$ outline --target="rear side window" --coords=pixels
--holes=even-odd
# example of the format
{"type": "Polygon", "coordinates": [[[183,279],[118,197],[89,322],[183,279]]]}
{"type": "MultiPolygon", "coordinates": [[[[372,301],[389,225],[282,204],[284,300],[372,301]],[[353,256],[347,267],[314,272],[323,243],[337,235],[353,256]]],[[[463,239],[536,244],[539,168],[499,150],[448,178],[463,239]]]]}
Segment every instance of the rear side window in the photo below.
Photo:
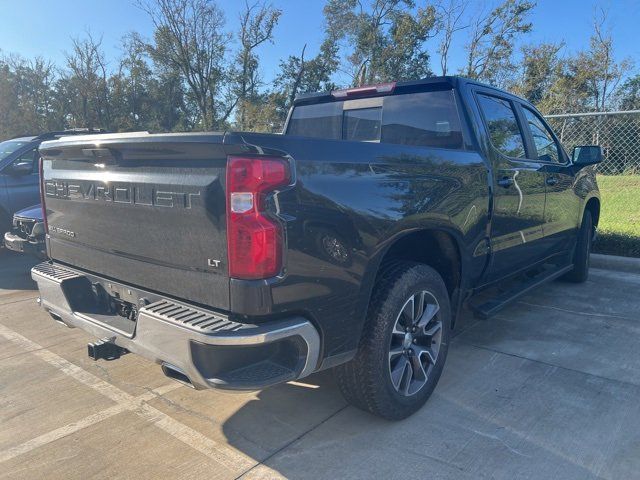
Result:
{"type": "Polygon", "coordinates": [[[290,119],[287,134],[294,135],[332,139],[337,139],[341,138],[342,130],[342,102],[338,103],[327,103],[298,107],[294,108],[292,115],[290,119]]]}
{"type": "Polygon", "coordinates": [[[382,141],[388,143],[438,147],[453,149],[461,149],[463,145],[461,126],[452,90],[447,90],[385,97],[382,133],[382,141]]]}
{"type": "Polygon", "coordinates": [[[496,149],[506,156],[516,158],[526,158],[523,136],[517,121],[515,113],[511,104],[509,101],[496,97],[482,94],[478,94],[479,103],[485,119],[491,142],[496,149]]]}
{"type": "Polygon", "coordinates": [[[344,102],[335,102],[312,105],[304,105],[294,108],[287,131],[288,135],[300,135],[339,140],[376,142],[455,149],[463,149],[463,137],[453,90],[387,96],[382,98],[382,107],[358,108],[353,106],[360,100],[351,100],[348,109],[344,109],[344,102]]]}

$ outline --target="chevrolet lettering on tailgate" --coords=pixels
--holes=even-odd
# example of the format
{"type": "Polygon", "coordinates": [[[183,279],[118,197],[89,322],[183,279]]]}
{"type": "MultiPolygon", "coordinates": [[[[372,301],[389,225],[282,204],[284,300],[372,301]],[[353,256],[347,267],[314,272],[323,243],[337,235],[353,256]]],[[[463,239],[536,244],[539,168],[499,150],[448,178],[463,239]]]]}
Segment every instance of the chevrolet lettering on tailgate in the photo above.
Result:
{"type": "Polygon", "coordinates": [[[61,199],[99,201],[146,206],[152,206],[189,209],[192,205],[193,200],[201,195],[200,190],[190,191],[176,191],[175,187],[158,185],[154,186],[136,184],[118,183],[111,184],[103,182],[79,181],[70,182],[59,180],[46,180],[45,185],[45,193],[47,197],[53,197],[61,199]]]}

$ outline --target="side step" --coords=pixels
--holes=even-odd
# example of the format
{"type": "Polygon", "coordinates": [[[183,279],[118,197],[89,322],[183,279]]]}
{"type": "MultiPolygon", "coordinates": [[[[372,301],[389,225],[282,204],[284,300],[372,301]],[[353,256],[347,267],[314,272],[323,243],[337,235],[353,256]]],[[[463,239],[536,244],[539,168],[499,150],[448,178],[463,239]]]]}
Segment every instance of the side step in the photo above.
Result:
{"type": "Polygon", "coordinates": [[[476,305],[470,304],[470,307],[476,317],[483,319],[487,319],[495,314],[510,303],[539,286],[545,283],[553,280],[563,275],[573,269],[573,265],[569,265],[561,268],[549,268],[542,271],[536,275],[527,279],[520,283],[516,283],[513,287],[503,292],[480,305],[476,305]]]}

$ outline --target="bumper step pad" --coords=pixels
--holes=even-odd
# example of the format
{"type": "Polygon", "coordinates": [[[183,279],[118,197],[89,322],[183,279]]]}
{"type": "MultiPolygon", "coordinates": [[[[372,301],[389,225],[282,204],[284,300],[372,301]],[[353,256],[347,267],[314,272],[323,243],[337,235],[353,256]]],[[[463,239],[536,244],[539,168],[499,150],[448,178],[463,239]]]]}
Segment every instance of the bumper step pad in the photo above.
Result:
{"type": "Polygon", "coordinates": [[[140,310],[147,314],[168,322],[180,324],[187,327],[207,333],[236,332],[244,328],[251,328],[256,326],[231,321],[212,312],[190,307],[184,306],[169,300],[164,299],[148,305],[140,310]]]}

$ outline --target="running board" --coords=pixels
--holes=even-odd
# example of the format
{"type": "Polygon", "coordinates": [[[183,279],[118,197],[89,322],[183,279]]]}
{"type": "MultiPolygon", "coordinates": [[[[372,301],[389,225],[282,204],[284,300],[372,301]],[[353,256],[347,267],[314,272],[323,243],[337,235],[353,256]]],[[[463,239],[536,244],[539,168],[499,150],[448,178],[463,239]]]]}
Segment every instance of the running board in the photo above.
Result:
{"type": "Polygon", "coordinates": [[[521,283],[517,283],[514,287],[502,293],[480,305],[476,305],[470,304],[470,307],[476,317],[483,319],[487,319],[495,314],[510,303],[539,286],[545,283],[553,280],[574,269],[572,264],[558,269],[547,269],[521,283]]]}

